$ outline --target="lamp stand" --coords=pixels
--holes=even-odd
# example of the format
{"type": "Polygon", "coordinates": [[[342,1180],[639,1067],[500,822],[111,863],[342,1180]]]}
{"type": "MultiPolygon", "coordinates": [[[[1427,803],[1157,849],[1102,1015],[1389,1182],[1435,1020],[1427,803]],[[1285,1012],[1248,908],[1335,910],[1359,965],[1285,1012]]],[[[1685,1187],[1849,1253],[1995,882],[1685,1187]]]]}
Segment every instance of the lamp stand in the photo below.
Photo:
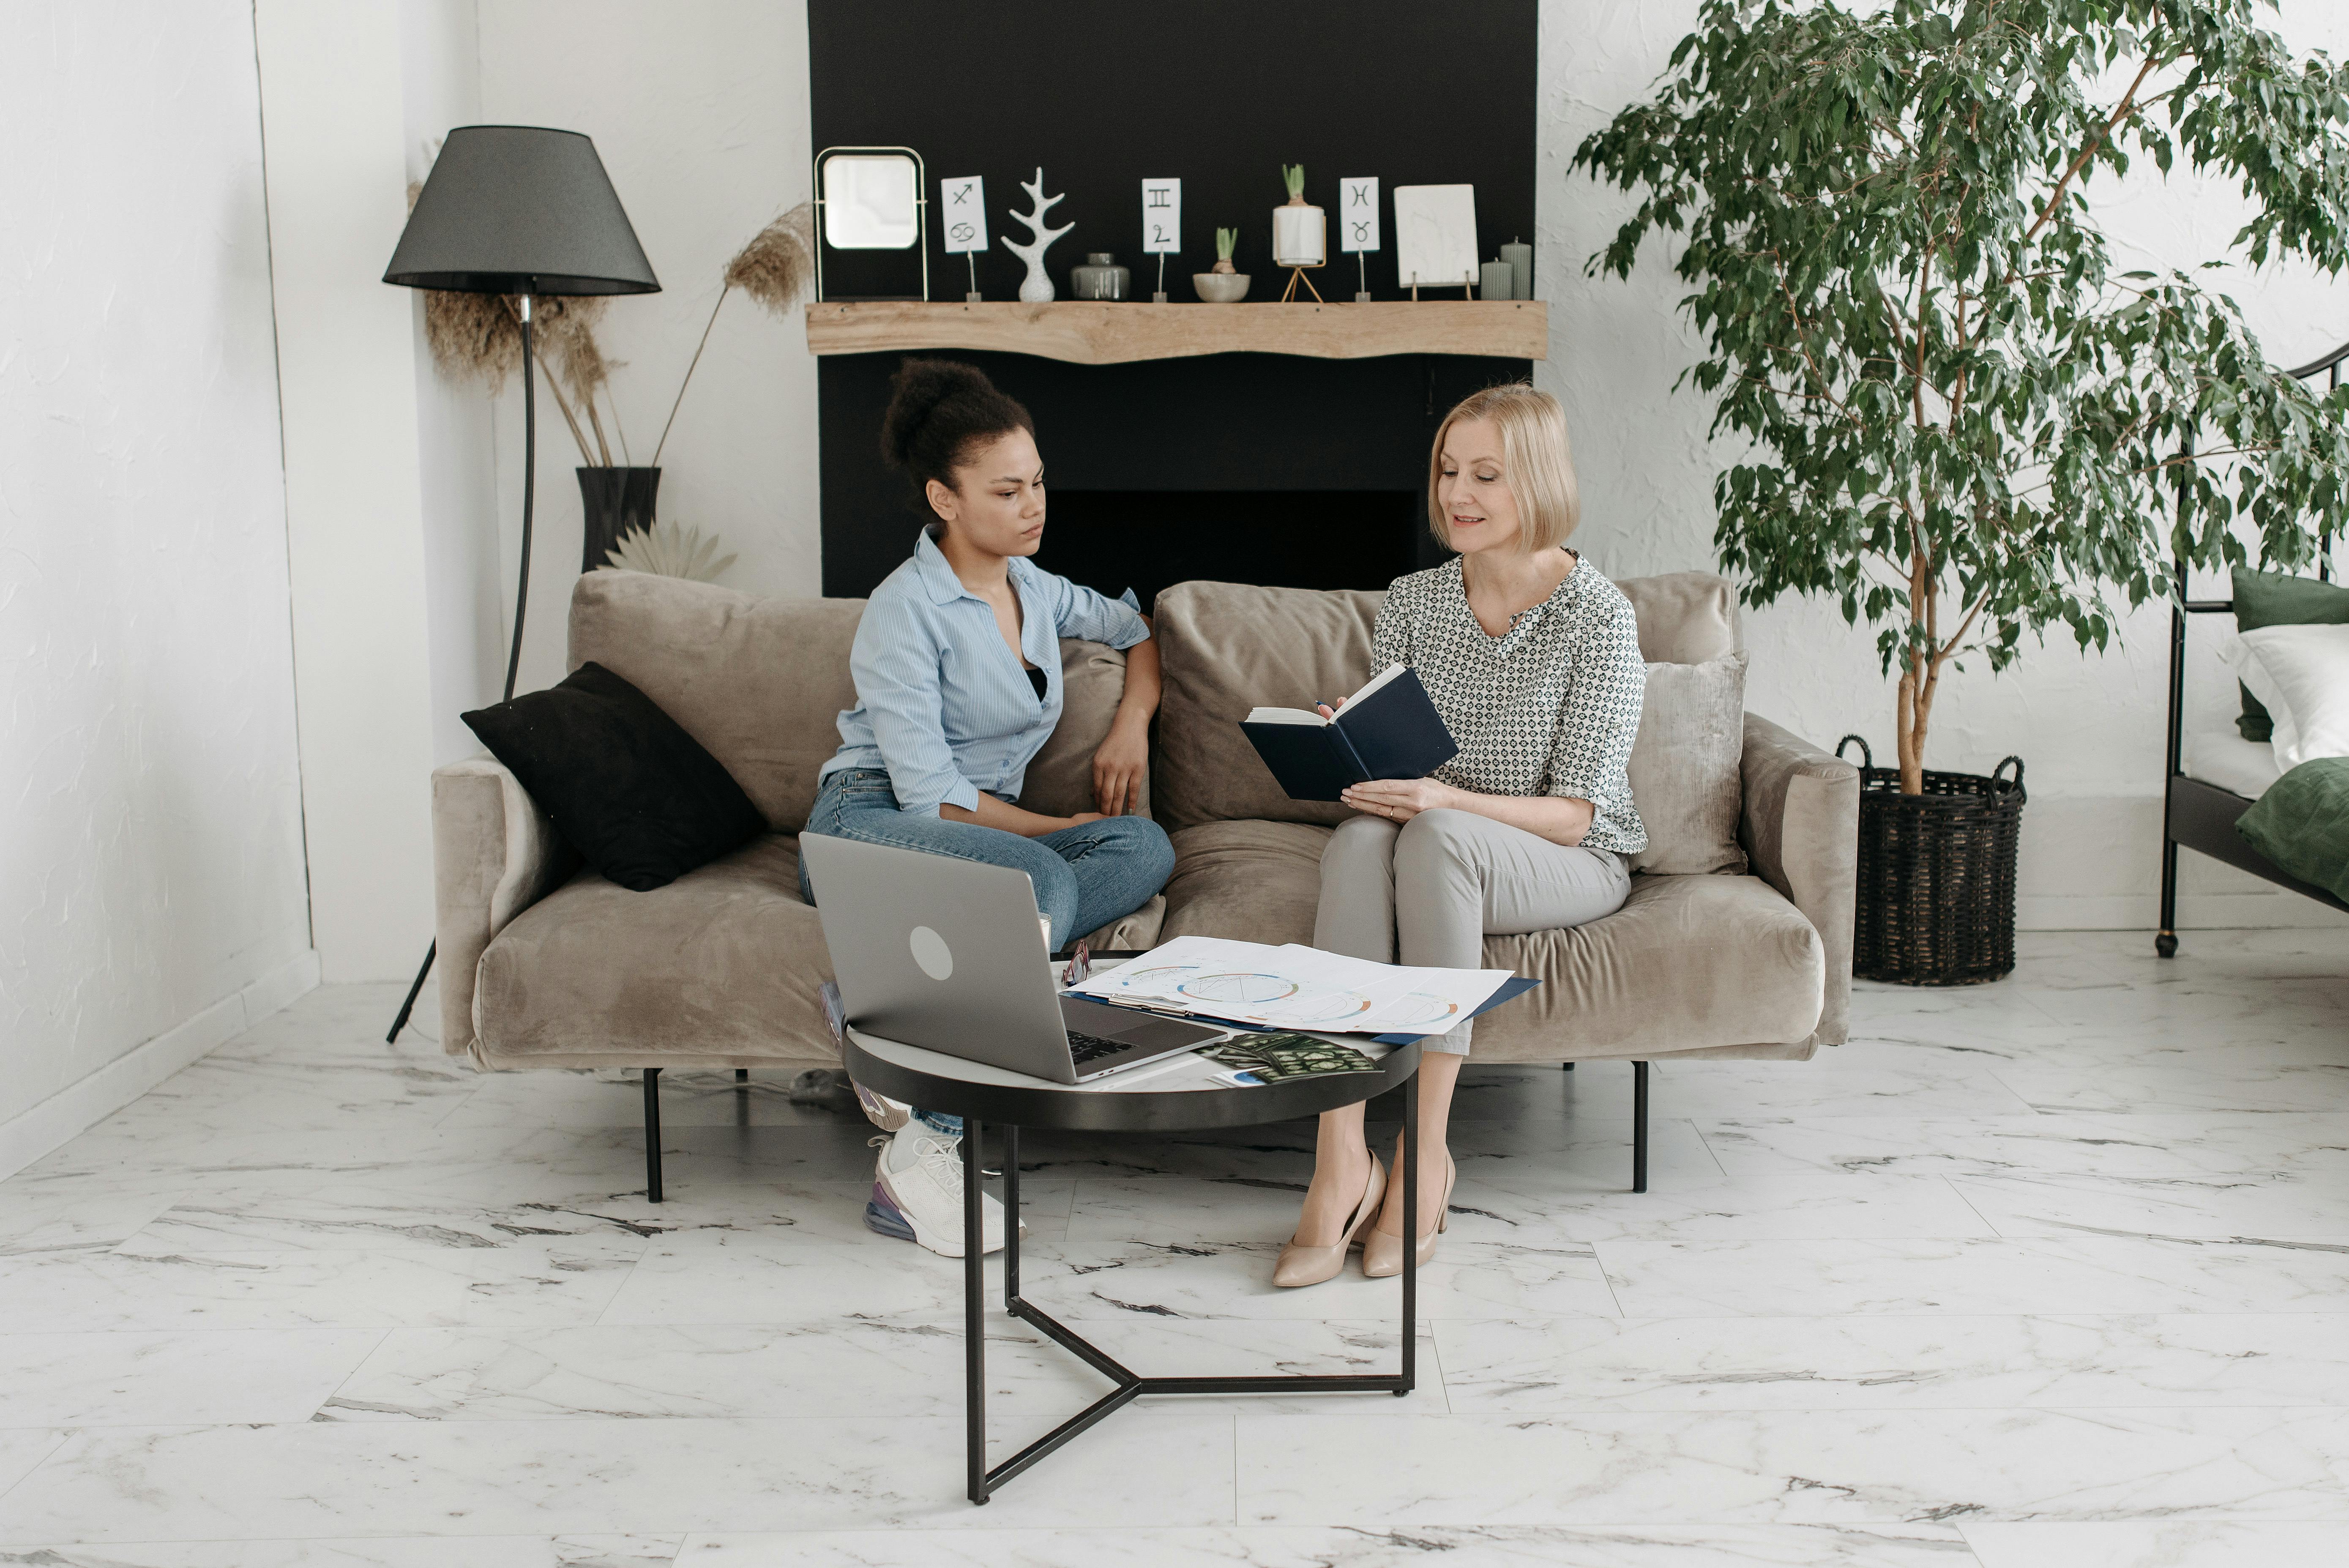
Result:
{"type": "MultiPolygon", "coordinates": [[[[502,701],[511,701],[514,695],[524,623],[531,564],[534,493],[534,373],[533,327],[533,296],[527,292],[519,296],[518,313],[522,330],[525,417],[525,444],[523,525],[513,629],[502,701]]],[[[409,1021],[417,999],[437,957],[437,936],[428,946],[428,951],[385,1039],[391,1044],[409,1021]]]]}
{"type": "Polygon", "coordinates": [[[522,330],[525,417],[525,451],[522,533],[514,625],[502,699],[510,701],[514,695],[529,585],[534,493],[534,375],[533,332],[533,296],[526,292],[519,296],[519,315],[522,330]]]}

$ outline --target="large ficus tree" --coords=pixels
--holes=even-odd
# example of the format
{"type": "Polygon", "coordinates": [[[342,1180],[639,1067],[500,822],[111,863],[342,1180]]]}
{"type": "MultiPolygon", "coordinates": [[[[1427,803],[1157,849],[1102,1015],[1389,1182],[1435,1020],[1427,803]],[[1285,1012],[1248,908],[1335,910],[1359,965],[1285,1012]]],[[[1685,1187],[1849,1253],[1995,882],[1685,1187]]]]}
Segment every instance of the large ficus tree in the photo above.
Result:
{"type": "Polygon", "coordinates": [[[2271,565],[2300,566],[2349,518],[2349,392],[2316,394],[2270,365],[2233,303],[2184,273],[2116,272],[2090,201],[2140,158],[2236,178],[2255,210],[2233,244],[2253,264],[2292,254],[2336,274],[2349,256],[2349,74],[2320,57],[2302,60],[2256,24],[2252,0],[1899,0],[1864,16],[1827,4],[1709,0],[1652,99],[1626,109],[1578,148],[1575,166],[1639,194],[1639,207],[1589,268],[1628,275],[1649,233],[1684,234],[1676,265],[1709,350],[1687,379],[1717,400],[1715,427],[1749,437],[1755,453],[1716,481],[1717,550],[1757,607],[1789,592],[1829,596],[1878,628],[1884,668],[1899,672],[1897,732],[1903,789],[1917,794],[1934,693],[1944,667],[1971,650],[2004,668],[2027,634],[2066,624],[2083,648],[2106,646],[2118,591],[2131,606],[2178,589],[2173,561],[2210,566],[2245,559],[2244,533],[2271,565]]]}

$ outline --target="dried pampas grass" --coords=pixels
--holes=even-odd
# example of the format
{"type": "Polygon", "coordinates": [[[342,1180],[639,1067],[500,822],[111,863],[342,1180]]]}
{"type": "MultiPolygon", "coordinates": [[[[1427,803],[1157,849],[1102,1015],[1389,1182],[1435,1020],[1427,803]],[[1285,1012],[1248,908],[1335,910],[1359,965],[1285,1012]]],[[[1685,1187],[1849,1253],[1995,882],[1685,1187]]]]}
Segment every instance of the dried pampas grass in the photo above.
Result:
{"type": "Polygon", "coordinates": [[[764,226],[729,263],[723,274],[723,285],[686,373],[653,457],[656,465],[723,304],[733,290],[740,289],[777,316],[783,316],[807,289],[813,276],[814,237],[812,202],[802,202],[764,226]]]}
{"type": "MultiPolygon", "coordinates": [[[[594,331],[607,304],[603,296],[533,296],[533,349],[555,401],[587,464],[612,462],[595,405],[596,393],[606,390],[616,362],[605,358],[594,331]],[[567,385],[579,408],[563,394],[567,385]],[[588,422],[582,426],[578,411],[585,410],[588,422]]],[[[452,379],[481,381],[493,397],[502,391],[507,377],[521,368],[523,341],[518,300],[497,295],[425,290],[426,340],[439,371],[452,379]]]]}
{"type": "Polygon", "coordinates": [[[733,257],[723,273],[726,288],[739,288],[778,316],[785,314],[810,285],[813,271],[812,203],[804,202],[766,226],[733,257]]]}
{"type": "Polygon", "coordinates": [[[437,368],[452,379],[480,379],[493,396],[502,391],[507,377],[520,367],[522,345],[520,327],[510,302],[500,296],[425,290],[424,302],[426,339],[437,368]]]}

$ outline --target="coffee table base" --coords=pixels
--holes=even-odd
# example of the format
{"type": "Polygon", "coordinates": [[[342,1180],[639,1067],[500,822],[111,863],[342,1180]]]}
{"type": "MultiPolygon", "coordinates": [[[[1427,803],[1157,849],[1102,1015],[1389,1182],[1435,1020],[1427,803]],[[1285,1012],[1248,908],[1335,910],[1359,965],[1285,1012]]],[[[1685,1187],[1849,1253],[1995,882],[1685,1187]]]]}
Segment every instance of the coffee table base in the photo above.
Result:
{"type": "MultiPolygon", "coordinates": [[[[1395,1375],[1305,1375],[1185,1377],[1149,1376],[1135,1373],[1019,1294],[1019,1127],[1008,1125],[1004,1129],[1005,1310],[1012,1317],[1030,1324],[1117,1386],[1111,1392],[991,1469],[986,1465],[985,1382],[982,1127],[967,1116],[962,1146],[965,1182],[964,1241],[968,1494],[973,1504],[986,1504],[993,1491],[1137,1397],[1153,1395],[1292,1395],[1301,1393],[1386,1392],[1402,1397],[1415,1387],[1416,1247],[1405,1245],[1402,1275],[1400,1368],[1395,1375]]],[[[1406,1081],[1402,1138],[1403,1207],[1416,1225],[1418,1080],[1415,1073],[1406,1081]]]]}

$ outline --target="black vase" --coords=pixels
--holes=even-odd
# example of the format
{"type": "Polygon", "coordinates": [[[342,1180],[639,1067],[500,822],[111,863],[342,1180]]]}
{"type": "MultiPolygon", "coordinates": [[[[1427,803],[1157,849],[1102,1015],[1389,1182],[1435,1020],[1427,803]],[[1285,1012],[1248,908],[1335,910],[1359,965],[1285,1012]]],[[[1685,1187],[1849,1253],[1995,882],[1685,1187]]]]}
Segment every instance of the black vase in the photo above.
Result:
{"type": "Polygon", "coordinates": [[[607,555],[624,534],[651,527],[661,469],[653,467],[585,466],[575,469],[582,494],[584,513],[582,573],[608,565],[607,555]]]}

